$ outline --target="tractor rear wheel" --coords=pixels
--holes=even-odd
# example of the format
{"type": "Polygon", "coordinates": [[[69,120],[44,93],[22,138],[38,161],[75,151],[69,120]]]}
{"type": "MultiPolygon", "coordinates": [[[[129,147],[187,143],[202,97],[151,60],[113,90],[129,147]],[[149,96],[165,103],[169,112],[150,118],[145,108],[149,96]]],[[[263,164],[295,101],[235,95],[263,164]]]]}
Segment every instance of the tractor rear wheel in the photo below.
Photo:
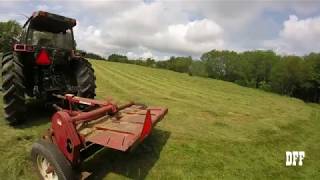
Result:
{"type": "Polygon", "coordinates": [[[3,54],[2,60],[2,64],[1,68],[2,74],[2,85],[3,95],[4,111],[4,115],[7,120],[10,124],[15,124],[22,120],[24,114],[26,110],[25,103],[25,88],[24,83],[23,64],[19,61],[18,57],[15,53],[9,52],[3,54]]]}
{"type": "Polygon", "coordinates": [[[67,180],[71,180],[76,179],[75,172],[72,167],[70,162],[66,159],[62,152],[58,149],[56,145],[43,139],[42,139],[37,142],[33,144],[31,152],[31,157],[34,164],[41,179],[52,179],[67,180]]]}
{"type": "Polygon", "coordinates": [[[76,82],[78,87],[78,92],[77,96],[88,98],[94,98],[96,94],[95,93],[96,86],[95,82],[96,78],[94,74],[94,69],[93,69],[91,64],[90,64],[87,59],[81,58],[79,60],[75,60],[74,65],[76,82]]]}

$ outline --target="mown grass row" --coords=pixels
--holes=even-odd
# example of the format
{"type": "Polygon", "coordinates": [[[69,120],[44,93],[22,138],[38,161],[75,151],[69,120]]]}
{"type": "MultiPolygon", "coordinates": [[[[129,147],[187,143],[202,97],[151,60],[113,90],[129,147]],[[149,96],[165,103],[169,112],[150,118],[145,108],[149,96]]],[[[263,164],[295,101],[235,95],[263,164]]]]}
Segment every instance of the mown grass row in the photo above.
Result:
{"type": "MultiPolygon", "coordinates": [[[[316,145],[320,139],[320,111],[319,105],[307,104],[299,100],[257,90],[246,88],[226,82],[190,76],[169,71],[125,64],[96,61],[91,61],[96,72],[97,78],[97,92],[98,98],[113,97],[121,102],[132,100],[150,105],[157,105],[169,107],[169,113],[166,117],[157,127],[151,136],[133,152],[126,154],[110,150],[101,151],[85,163],[85,168],[94,172],[90,179],[121,179],[125,178],[136,179],[180,179],[215,178],[232,179],[243,178],[258,179],[271,178],[276,179],[309,178],[319,178],[320,165],[319,158],[320,147],[316,145]],[[307,153],[304,167],[291,168],[285,167],[285,154],[286,150],[303,150],[307,153]]],[[[0,128],[1,137],[0,144],[0,154],[3,159],[0,163],[0,176],[9,179],[31,179],[35,178],[29,159],[29,153],[31,145],[49,125],[49,114],[39,114],[34,110],[30,115],[33,120],[18,128],[11,128],[1,121],[0,128]]]]}
{"type": "MultiPolygon", "coordinates": [[[[308,135],[312,135],[319,126],[314,126],[314,122],[319,122],[319,117],[314,115],[320,113],[314,108],[297,99],[284,97],[278,95],[241,87],[230,83],[189,76],[185,74],[181,74],[168,71],[114,63],[94,62],[97,71],[105,74],[105,78],[110,77],[111,84],[123,90],[114,94],[120,98],[134,98],[139,101],[169,106],[170,114],[167,119],[160,124],[159,128],[171,131],[170,139],[172,143],[167,143],[167,150],[178,151],[174,153],[161,152],[162,156],[172,158],[178,158],[179,162],[173,162],[165,173],[165,177],[178,177],[182,173],[184,177],[210,176],[215,177],[232,177],[236,176],[253,177],[258,174],[262,177],[296,177],[302,176],[310,177],[308,173],[297,171],[284,167],[284,154],[285,150],[304,148],[312,145],[310,141],[314,141],[318,138],[303,141],[308,135]]],[[[108,82],[104,82],[100,87],[104,89],[108,88],[108,82]]],[[[317,166],[310,167],[312,173],[317,173],[317,166]]],[[[160,174],[150,174],[151,177],[158,177],[160,174]]],[[[158,163],[167,163],[160,159],[158,163]]]]}

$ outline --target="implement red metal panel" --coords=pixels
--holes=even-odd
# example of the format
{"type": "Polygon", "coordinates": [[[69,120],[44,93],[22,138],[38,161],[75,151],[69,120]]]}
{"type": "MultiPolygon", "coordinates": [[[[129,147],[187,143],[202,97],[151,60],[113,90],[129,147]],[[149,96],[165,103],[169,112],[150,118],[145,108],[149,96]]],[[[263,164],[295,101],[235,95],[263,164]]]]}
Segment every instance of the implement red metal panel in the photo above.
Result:
{"type": "Polygon", "coordinates": [[[124,151],[128,150],[130,147],[138,143],[150,134],[151,130],[145,132],[142,138],[142,133],[143,129],[146,129],[146,126],[150,126],[151,128],[158,122],[162,119],[167,112],[167,108],[155,107],[150,107],[146,108],[142,106],[138,105],[133,105],[118,112],[118,114],[114,117],[109,117],[103,118],[94,123],[91,124],[79,131],[81,135],[85,137],[85,140],[94,143],[102,145],[110,148],[119,150],[124,151]],[[149,109],[150,112],[151,120],[152,123],[148,125],[146,115],[149,109]]]}

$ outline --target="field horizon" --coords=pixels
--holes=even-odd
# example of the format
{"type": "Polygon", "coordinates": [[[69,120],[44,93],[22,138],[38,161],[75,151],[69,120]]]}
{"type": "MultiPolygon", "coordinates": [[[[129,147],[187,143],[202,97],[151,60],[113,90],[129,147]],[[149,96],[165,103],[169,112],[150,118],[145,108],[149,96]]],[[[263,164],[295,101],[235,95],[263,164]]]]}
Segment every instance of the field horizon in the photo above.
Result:
{"type": "MultiPolygon", "coordinates": [[[[88,179],[232,179],[320,179],[320,146],[316,144],[320,141],[320,104],[306,103],[298,99],[240,86],[233,83],[217,80],[192,76],[167,70],[145,67],[137,65],[91,60],[97,76],[97,99],[102,99],[110,96],[121,103],[131,100],[149,105],[164,106],[169,108],[169,113],[156,127],[152,135],[134,151],[129,153],[123,153],[106,149],[99,152],[85,162],[83,168],[94,173],[88,179]],[[306,155],[303,167],[285,167],[285,151],[305,151],[306,155]]],[[[37,177],[30,160],[30,151],[32,145],[50,125],[50,112],[46,111],[39,104],[33,103],[28,105],[28,110],[25,123],[16,127],[10,127],[5,121],[2,113],[0,117],[0,156],[2,160],[0,164],[0,177],[7,179],[33,179],[37,177]]],[[[0,108],[4,108],[1,101],[0,108]]]]}

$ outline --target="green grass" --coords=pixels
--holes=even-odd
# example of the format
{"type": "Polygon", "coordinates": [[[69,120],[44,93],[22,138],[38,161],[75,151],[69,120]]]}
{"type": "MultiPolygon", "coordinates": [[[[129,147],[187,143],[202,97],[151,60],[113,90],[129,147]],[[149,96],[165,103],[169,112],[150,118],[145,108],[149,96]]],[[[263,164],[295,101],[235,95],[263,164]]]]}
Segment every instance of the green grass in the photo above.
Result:
{"type": "MultiPolygon", "coordinates": [[[[85,164],[86,169],[95,171],[90,179],[129,179],[239,179],[320,179],[320,110],[320,106],[315,104],[307,104],[300,100],[239,86],[232,83],[190,76],[165,70],[155,69],[132,65],[97,61],[92,61],[97,77],[97,90],[98,98],[113,97],[121,102],[132,100],[148,104],[165,106],[169,108],[169,113],[166,117],[157,127],[151,136],[132,153],[122,153],[110,150],[103,150],[90,159],[85,164]],[[285,151],[292,151],[299,150],[305,151],[306,156],[303,167],[285,167],[285,151]]],[[[30,120],[22,126],[13,128],[5,124],[2,115],[0,126],[0,175],[1,179],[36,179],[35,172],[32,168],[29,155],[31,146],[49,126],[49,113],[34,109],[38,106],[32,106],[30,112],[26,116],[30,120]]]]}

